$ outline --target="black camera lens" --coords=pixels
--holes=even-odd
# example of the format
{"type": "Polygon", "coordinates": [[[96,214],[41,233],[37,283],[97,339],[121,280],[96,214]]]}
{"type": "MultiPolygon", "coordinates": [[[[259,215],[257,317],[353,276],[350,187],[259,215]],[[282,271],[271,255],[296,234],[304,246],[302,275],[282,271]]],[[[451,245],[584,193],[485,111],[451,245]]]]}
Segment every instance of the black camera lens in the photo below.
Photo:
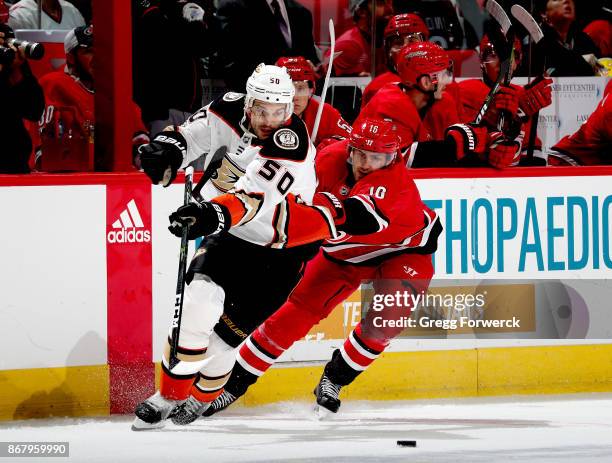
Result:
{"type": "Polygon", "coordinates": [[[8,44],[13,46],[18,49],[22,50],[26,58],[36,60],[42,59],[44,55],[44,46],[40,43],[24,41],[16,39],[10,39],[6,41],[8,44]]]}

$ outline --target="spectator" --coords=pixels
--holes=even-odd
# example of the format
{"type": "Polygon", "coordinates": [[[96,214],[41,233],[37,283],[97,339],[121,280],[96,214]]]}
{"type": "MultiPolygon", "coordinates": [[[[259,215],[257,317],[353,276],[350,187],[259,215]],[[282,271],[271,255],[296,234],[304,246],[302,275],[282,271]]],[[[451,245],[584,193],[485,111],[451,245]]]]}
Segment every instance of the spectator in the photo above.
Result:
{"type": "Polygon", "coordinates": [[[6,39],[14,37],[13,31],[8,25],[0,24],[0,100],[2,104],[0,112],[0,138],[2,145],[0,157],[0,173],[30,173],[28,162],[32,148],[32,142],[22,120],[37,121],[41,116],[44,109],[44,98],[42,90],[36,79],[32,74],[22,52],[13,47],[7,48],[6,39]]]}
{"type": "MultiPolygon", "coordinates": [[[[370,76],[372,72],[372,59],[371,55],[372,41],[371,33],[373,14],[374,16],[376,35],[374,39],[377,50],[382,47],[384,30],[387,23],[394,12],[390,0],[381,0],[376,2],[376,11],[372,12],[373,1],[369,0],[349,0],[349,7],[355,26],[345,32],[337,39],[335,52],[339,55],[334,58],[333,71],[336,76],[370,76]]],[[[381,57],[376,64],[377,74],[385,71],[384,56],[381,49],[376,55],[381,57]]]]}
{"type": "Polygon", "coordinates": [[[536,12],[542,22],[541,26],[545,36],[541,46],[532,55],[534,74],[540,73],[545,68],[554,68],[553,76],[591,76],[596,74],[598,70],[596,59],[600,53],[596,46],[586,33],[580,30],[576,22],[575,4],[573,0],[536,0],[536,12]]]}
{"type": "MultiPolygon", "coordinates": [[[[315,73],[311,64],[303,57],[282,57],[276,62],[277,66],[286,68],[292,80],[295,89],[294,104],[294,113],[305,122],[308,132],[312,135],[317,112],[321,102],[319,96],[314,96],[315,86],[315,73]]],[[[334,107],[327,103],[323,103],[323,108],[316,138],[313,143],[319,149],[333,141],[349,137],[351,130],[349,125],[334,107]]]]}
{"type": "MultiPolygon", "coordinates": [[[[46,109],[42,127],[42,160],[44,165],[45,157],[55,157],[53,151],[70,152],[68,157],[64,156],[67,164],[60,166],[60,170],[84,170],[83,161],[93,154],[93,150],[94,104],[94,68],[93,27],[82,26],[70,31],[65,38],[66,66],[64,71],[56,71],[47,74],[39,80],[46,96],[46,109]]],[[[129,113],[125,115],[125,122],[133,127],[134,136],[133,141],[134,147],[149,141],[138,107],[132,103],[129,113]]]]}
{"type": "Polygon", "coordinates": [[[92,0],[67,0],[75,6],[79,11],[85,20],[86,24],[90,24],[92,21],[92,0]]]}
{"type": "Polygon", "coordinates": [[[69,30],[86,24],[83,17],[76,7],[70,3],[64,0],[21,0],[10,8],[10,13],[9,24],[14,30],[21,29],[69,30]],[[42,18],[39,17],[39,1],[42,1],[42,18]]]}
{"type": "Polygon", "coordinates": [[[574,134],[563,137],[553,148],[553,152],[549,154],[549,165],[591,165],[612,164],[612,99],[610,92],[612,85],[612,80],[607,86],[604,97],[595,110],[574,134]]]}
{"type": "Polygon", "coordinates": [[[365,106],[379,89],[389,83],[395,83],[400,81],[395,65],[395,57],[401,48],[408,43],[421,42],[428,40],[429,36],[429,32],[427,27],[421,18],[415,14],[400,14],[392,17],[385,28],[384,33],[384,48],[387,61],[387,72],[380,74],[370,82],[363,92],[362,103],[365,106]]]}
{"type": "Polygon", "coordinates": [[[237,91],[243,91],[246,80],[257,65],[262,62],[270,64],[275,62],[282,56],[302,56],[317,65],[320,61],[314,44],[313,31],[313,21],[311,12],[295,0],[219,0],[217,14],[222,32],[220,41],[222,45],[221,56],[225,70],[225,81],[228,87],[237,91]]]}
{"type": "Polygon", "coordinates": [[[202,67],[200,58],[210,52],[210,42],[203,1],[165,0],[133,0],[133,66],[134,100],[142,109],[143,119],[152,133],[157,133],[170,125],[180,125],[202,105],[202,67]]]}

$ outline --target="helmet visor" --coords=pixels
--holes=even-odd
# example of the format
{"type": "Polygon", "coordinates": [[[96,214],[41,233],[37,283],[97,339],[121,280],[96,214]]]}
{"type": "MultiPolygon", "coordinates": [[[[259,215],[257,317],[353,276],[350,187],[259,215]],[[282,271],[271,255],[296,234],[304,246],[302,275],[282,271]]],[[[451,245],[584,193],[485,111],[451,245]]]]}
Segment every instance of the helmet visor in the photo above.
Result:
{"type": "Polygon", "coordinates": [[[414,33],[404,34],[392,36],[387,39],[387,45],[390,51],[399,52],[401,48],[408,44],[420,42],[424,42],[425,40],[424,35],[418,31],[414,33]]]}
{"type": "Polygon", "coordinates": [[[383,168],[391,164],[395,158],[396,153],[383,153],[359,149],[351,146],[350,157],[351,163],[355,166],[373,171],[383,168]]]}
{"type": "Polygon", "coordinates": [[[290,109],[291,105],[280,103],[272,103],[262,102],[256,99],[248,110],[252,120],[257,121],[265,122],[270,125],[279,126],[287,120],[291,116],[290,109]]]}

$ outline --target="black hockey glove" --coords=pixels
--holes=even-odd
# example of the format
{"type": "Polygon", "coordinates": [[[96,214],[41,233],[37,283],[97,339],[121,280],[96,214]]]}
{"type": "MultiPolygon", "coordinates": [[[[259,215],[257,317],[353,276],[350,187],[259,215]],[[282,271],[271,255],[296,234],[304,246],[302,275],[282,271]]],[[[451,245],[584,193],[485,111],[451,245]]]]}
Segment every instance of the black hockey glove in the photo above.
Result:
{"type": "Polygon", "coordinates": [[[184,228],[189,224],[188,239],[192,240],[202,236],[206,236],[223,232],[228,230],[231,225],[231,216],[228,210],[225,206],[211,202],[203,202],[201,203],[194,202],[182,206],[169,216],[170,225],[168,228],[173,235],[181,238],[184,228]]]}
{"type": "Polygon", "coordinates": [[[154,184],[161,184],[165,187],[169,186],[175,178],[178,170],[182,164],[186,151],[186,142],[183,136],[177,132],[162,132],[155,137],[151,143],[140,145],[138,151],[141,166],[144,171],[151,179],[154,184]]]}

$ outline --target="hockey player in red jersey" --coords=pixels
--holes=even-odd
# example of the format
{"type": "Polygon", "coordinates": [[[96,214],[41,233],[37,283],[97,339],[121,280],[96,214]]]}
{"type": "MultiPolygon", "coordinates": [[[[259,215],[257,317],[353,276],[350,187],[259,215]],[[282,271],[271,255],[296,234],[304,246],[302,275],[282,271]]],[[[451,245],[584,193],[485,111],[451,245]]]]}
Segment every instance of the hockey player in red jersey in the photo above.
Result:
{"type": "MultiPolygon", "coordinates": [[[[44,114],[40,124],[41,134],[41,156],[49,155],[50,150],[62,147],[52,140],[57,140],[62,144],[72,143],[71,151],[82,149],[86,150],[93,147],[93,130],[95,122],[94,111],[94,101],[95,95],[93,63],[94,59],[93,26],[83,26],[72,30],[66,36],[64,46],[66,54],[66,70],[52,72],[45,75],[39,81],[45,95],[46,105],[44,114]]],[[[146,129],[141,119],[140,108],[133,102],[126,117],[126,123],[131,125],[133,135],[132,144],[136,147],[149,141],[146,129]]],[[[66,170],[70,170],[71,160],[66,158],[66,170]]],[[[75,156],[76,159],[84,156],[75,156]]]]}
{"type": "Polygon", "coordinates": [[[371,100],[375,93],[387,84],[400,82],[400,78],[395,67],[395,57],[402,47],[406,44],[425,41],[429,39],[429,31],[425,23],[418,15],[410,13],[406,13],[393,16],[389,21],[384,31],[384,48],[387,60],[387,71],[375,77],[365,88],[362,97],[362,106],[364,106],[371,100]]]}
{"type": "Polygon", "coordinates": [[[391,120],[397,123],[402,145],[407,146],[416,141],[440,140],[444,138],[444,132],[447,127],[459,122],[456,105],[452,97],[444,92],[445,87],[452,81],[452,64],[447,52],[436,44],[428,42],[407,44],[396,54],[396,66],[400,79],[399,83],[387,85],[378,91],[371,100],[362,110],[359,117],[373,117],[391,120]]]}
{"type": "MultiPolygon", "coordinates": [[[[501,86],[484,116],[482,123],[490,130],[497,130],[499,116],[503,110],[512,116],[504,131],[509,138],[522,141],[522,148],[526,148],[525,140],[529,140],[530,123],[530,117],[552,103],[551,79],[545,78],[534,81],[533,85],[524,88],[518,85],[501,86]]],[[[495,37],[490,38],[486,33],[480,42],[480,58],[482,74],[482,79],[468,79],[458,83],[458,93],[461,107],[460,114],[462,122],[469,123],[475,119],[485,99],[498,78],[500,70],[500,60],[494,44],[495,37]]],[[[516,38],[515,43],[515,69],[520,64],[521,56],[521,42],[516,38]]],[[[535,149],[541,150],[541,142],[536,140],[535,149]]]]}
{"type": "MultiPolygon", "coordinates": [[[[400,144],[393,124],[386,121],[366,118],[354,126],[350,139],[327,147],[317,157],[316,166],[319,182],[315,202],[333,209],[338,223],[342,223],[343,214],[360,217],[339,238],[325,241],[317,256],[307,266],[304,275],[283,306],[259,327],[241,347],[234,370],[225,392],[205,415],[221,410],[234,401],[269,368],[280,355],[355,291],[363,280],[375,280],[375,292],[392,293],[399,291],[425,292],[434,273],[431,256],[436,249],[438,237],[442,229],[437,215],[423,204],[416,187],[400,157],[400,144]]],[[[378,329],[372,324],[370,315],[353,331],[341,349],[335,352],[317,389],[317,401],[334,412],[339,406],[337,392],[356,378],[387,346],[401,330],[393,328],[378,329]],[[335,397],[329,397],[324,391],[335,390],[335,397]]],[[[410,308],[393,308],[393,317],[409,316],[410,308]]]]}
{"type": "MultiPolygon", "coordinates": [[[[312,134],[317,112],[321,101],[319,97],[314,95],[316,77],[312,66],[304,57],[281,57],[276,62],[277,66],[286,68],[294,84],[295,89],[294,104],[294,113],[303,120],[310,134],[312,134]]],[[[350,134],[350,126],[335,108],[328,103],[324,103],[323,109],[316,138],[313,142],[316,147],[323,143],[321,147],[336,140],[347,138],[350,134]]]]}
{"type": "Polygon", "coordinates": [[[612,80],[608,85],[603,99],[594,111],[575,133],[564,137],[552,148],[553,152],[549,153],[548,160],[549,165],[591,165],[612,164],[612,97],[608,91],[612,88],[612,80]]]}
{"type": "Polygon", "coordinates": [[[365,117],[373,117],[392,121],[396,124],[402,147],[405,151],[405,162],[408,167],[427,167],[489,165],[500,168],[509,165],[518,155],[521,148],[514,143],[506,143],[500,133],[489,133],[486,127],[475,126],[468,124],[459,124],[456,101],[443,89],[452,81],[452,66],[448,53],[436,44],[428,42],[406,44],[396,55],[396,66],[401,82],[387,85],[377,92],[360,114],[358,121],[365,117]]]}

